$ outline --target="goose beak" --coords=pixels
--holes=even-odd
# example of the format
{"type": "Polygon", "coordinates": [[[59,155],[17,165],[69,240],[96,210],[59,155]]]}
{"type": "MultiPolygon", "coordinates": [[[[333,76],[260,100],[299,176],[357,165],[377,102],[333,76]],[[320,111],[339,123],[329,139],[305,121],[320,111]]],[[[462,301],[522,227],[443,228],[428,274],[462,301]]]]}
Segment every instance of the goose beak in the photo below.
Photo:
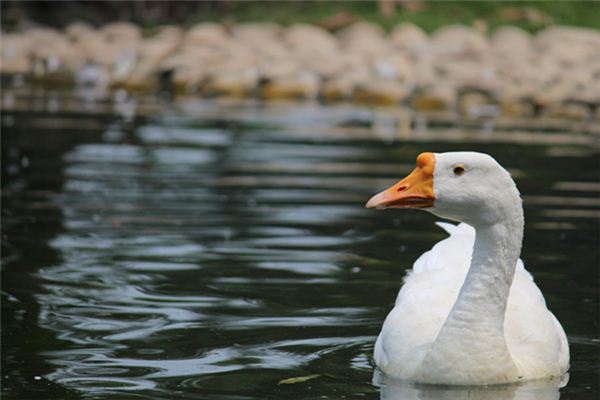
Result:
{"type": "Polygon", "coordinates": [[[435,165],[435,157],[433,153],[421,153],[417,158],[417,167],[406,177],[394,185],[372,197],[366,204],[366,208],[374,208],[378,209],[393,208],[425,208],[434,206],[435,197],[433,187],[433,173],[435,165]]]}

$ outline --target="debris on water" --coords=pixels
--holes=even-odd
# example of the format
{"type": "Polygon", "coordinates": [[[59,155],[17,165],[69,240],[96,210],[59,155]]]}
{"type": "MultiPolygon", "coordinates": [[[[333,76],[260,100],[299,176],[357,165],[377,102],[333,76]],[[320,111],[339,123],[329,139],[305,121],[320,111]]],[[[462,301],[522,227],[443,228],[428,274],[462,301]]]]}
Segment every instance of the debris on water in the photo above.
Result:
{"type": "Polygon", "coordinates": [[[295,377],[284,379],[278,382],[278,385],[287,384],[294,384],[306,382],[306,381],[314,379],[321,376],[321,374],[314,374],[310,375],[298,377],[295,377]]]}

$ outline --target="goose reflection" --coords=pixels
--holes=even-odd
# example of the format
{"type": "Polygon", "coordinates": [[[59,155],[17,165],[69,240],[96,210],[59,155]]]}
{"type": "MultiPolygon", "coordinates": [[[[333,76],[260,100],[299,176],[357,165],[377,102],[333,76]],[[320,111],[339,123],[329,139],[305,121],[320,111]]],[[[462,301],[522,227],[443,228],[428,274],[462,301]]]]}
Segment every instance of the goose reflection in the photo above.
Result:
{"type": "Polygon", "coordinates": [[[516,385],[501,385],[482,387],[468,387],[448,386],[420,385],[397,381],[383,374],[378,370],[374,370],[373,383],[381,389],[381,400],[460,400],[464,399],[473,400],[558,400],[560,396],[559,389],[566,385],[569,378],[568,373],[562,377],[545,380],[526,382],[516,385]]]}

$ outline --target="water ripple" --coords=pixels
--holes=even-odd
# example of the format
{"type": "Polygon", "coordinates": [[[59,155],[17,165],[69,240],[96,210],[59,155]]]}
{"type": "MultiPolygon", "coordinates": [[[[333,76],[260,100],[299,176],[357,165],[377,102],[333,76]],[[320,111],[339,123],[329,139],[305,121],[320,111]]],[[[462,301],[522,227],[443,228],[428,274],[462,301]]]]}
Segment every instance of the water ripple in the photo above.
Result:
{"type": "Polygon", "coordinates": [[[450,128],[418,129],[405,136],[393,131],[381,132],[374,120],[390,118],[390,112],[341,107],[234,105],[185,103],[172,113],[150,116],[140,123],[118,127],[113,124],[97,133],[97,138],[84,143],[75,129],[62,133],[75,139],[59,153],[41,154],[27,176],[28,182],[57,182],[54,191],[3,194],[16,216],[8,213],[2,222],[13,229],[6,242],[27,243],[29,247],[3,259],[5,268],[23,272],[14,282],[22,281],[26,295],[6,294],[8,311],[15,309],[14,325],[33,314],[39,337],[24,345],[10,345],[7,360],[33,360],[47,366],[43,378],[89,398],[255,398],[364,396],[371,398],[515,398],[522,392],[537,398],[556,398],[557,390],[451,391],[373,384],[371,358],[375,338],[400,285],[407,266],[445,234],[433,225],[435,218],[422,212],[376,213],[363,209],[368,197],[410,171],[420,151],[475,150],[491,152],[513,173],[523,194],[528,219],[523,258],[547,296],[548,303],[569,332],[573,355],[572,380],[564,393],[585,393],[600,365],[590,355],[597,344],[588,319],[597,310],[593,283],[599,256],[597,248],[599,208],[597,175],[598,155],[589,136],[563,132],[547,133],[522,130],[481,135],[480,130],[450,128]],[[318,375],[303,385],[276,385],[284,378],[318,375]],[[29,313],[20,308],[29,295],[36,306],[29,313]]]}

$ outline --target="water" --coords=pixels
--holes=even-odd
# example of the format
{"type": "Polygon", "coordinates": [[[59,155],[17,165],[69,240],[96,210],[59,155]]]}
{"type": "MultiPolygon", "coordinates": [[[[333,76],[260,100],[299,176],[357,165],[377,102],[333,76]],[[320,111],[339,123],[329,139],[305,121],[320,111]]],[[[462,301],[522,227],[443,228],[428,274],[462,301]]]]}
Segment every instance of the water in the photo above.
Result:
{"type": "Polygon", "coordinates": [[[82,100],[71,94],[19,91],[4,95],[2,115],[3,186],[2,227],[2,394],[4,399],[88,399],[220,398],[243,399],[283,398],[490,399],[591,399],[600,396],[599,317],[600,162],[597,135],[573,124],[571,133],[558,128],[537,131],[527,126],[501,130],[491,122],[472,122],[459,126],[389,110],[374,111],[347,106],[234,104],[185,100],[172,104],[149,99],[82,100]],[[536,383],[519,387],[455,388],[399,385],[374,376],[371,356],[376,335],[395,298],[406,268],[445,234],[434,225],[435,217],[420,211],[374,212],[363,207],[369,196],[409,173],[419,151],[476,150],[490,153],[512,172],[524,197],[526,224],[523,258],[569,337],[572,365],[568,382],[536,383]]]}

